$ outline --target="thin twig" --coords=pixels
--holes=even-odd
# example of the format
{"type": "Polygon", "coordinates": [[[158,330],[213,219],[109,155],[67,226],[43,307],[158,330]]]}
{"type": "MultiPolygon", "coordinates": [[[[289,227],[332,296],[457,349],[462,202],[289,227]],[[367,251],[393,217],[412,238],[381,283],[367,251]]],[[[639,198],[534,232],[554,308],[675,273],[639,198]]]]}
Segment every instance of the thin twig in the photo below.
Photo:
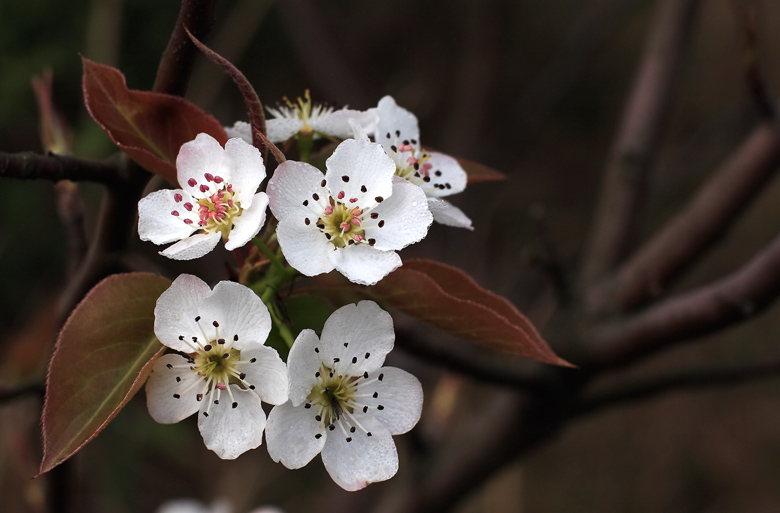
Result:
{"type": "Polygon", "coordinates": [[[751,202],[780,165],[780,129],[776,124],[767,122],[759,125],[725,163],[717,170],[685,208],[670,221],[626,263],[618,271],[616,276],[595,287],[589,294],[590,307],[595,310],[629,308],[649,297],[661,295],[669,283],[726,233],[728,228],[751,202]]]}
{"type": "Polygon", "coordinates": [[[641,64],[606,166],[594,225],[583,264],[583,282],[590,283],[621,261],[629,250],[646,188],[646,176],[669,114],[673,93],[690,38],[692,22],[700,0],[664,0],[659,6],[647,43],[641,64]]]}
{"type": "Polygon", "coordinates": [[[105,184],[116,183],[121,169],[117,161],[107,160],[101,161],[61,155],[41,155],[30,152],[11,154],[0,152],[0,177],[23,179],[43,179],[55,182],[64,179],[69,179],[75,181],[91,181],[105,184]]]}
{"type": "Polygon", "coordinates": [[[676,297],[671,298],[628,320],[596,331],[594,339],[588,348],[590,354],[577,361],[584,366],[602,368],[628,364],[678,342],[705,335],[755,316],[780,295],[780,235],[742,267],[730,275],[713,283],[676,297]]]}

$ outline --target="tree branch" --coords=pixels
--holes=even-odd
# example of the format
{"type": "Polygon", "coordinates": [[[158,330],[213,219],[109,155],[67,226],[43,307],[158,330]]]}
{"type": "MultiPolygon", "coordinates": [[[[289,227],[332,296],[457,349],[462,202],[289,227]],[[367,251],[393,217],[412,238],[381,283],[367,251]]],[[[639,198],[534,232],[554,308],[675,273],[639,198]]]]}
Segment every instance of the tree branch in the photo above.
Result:
{"type": "Polygon", "coordinates": [[[583,283],[591,283],[622,260],[628,250],[644,196],[647,171],[667,120],[677,76],[690,40],[691,26],[700,0],[666,0],[660,3],[646,46],[642,62],[634,81],[633,88],[606,166],[594,225],[583,264],[583,283]]]}
{"type": "Polygon", "coordinates": [[[620,385],[619,389],[608,391],[588,399],[584,399],[581,405],[581,413],[589,413],[621,403],[630,402],[651,398],[664,393],[677,391],[690,388],[701,388],[734,384],[766,377],[775,377],[780,376],[780,356],[775,356],[764,361],[718,368],[696,368],[683,370],[663,376],[647,379],[643,382],[636,383],[629,385],[620,385]]]}
{"type": "Polygon", "coordinates": [[[591,345],[584,349],[591,354],[578,361],[584,366],[599,368],[628,364],[678,342],[702,336],[742,321],[756,315],[771,303],[780,293],[780,235],[741,268],[725,278],[680,296],[674,297],[626,321],[597,330],[591,345]]]}
{"type": "Polygon", "coordinates": [[[116,161],[100,161],[55,154],[41,155],[30,152],[11,154],[0,152],[0,177],[23,179],[46,179],[54,182],[64,179],[69,179],[75,181],[91,181],[106,184],[117,182],[121,168],[116,161]]]}
{"type": "Polygon", "coordinates": [[[649,297],[660,295],[671,281],[723,236],[738,216],[751,202],[780,165],[780,128],[774,123],[765,122],[758,126],[732,155],[701,188],[696,196],[654,237],[641,248],[614,276],[591,290],[588,296],[590,307],[595,310],[629,308],[649,297]]]}

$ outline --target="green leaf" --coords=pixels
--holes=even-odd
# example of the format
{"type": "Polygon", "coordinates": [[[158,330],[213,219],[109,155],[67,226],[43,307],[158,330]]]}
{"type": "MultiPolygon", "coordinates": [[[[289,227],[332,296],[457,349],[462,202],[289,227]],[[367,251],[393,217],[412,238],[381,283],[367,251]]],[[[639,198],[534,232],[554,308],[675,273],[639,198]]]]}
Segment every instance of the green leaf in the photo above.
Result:
{"type": "Polygon", "coordinates": [[[332,275],[328,275],[326,284],[317,292],[343,299],[343,292],[372,299],[387,307],[399,310],[455,336],[497,349],[535,360],[551,364],[571,367],[572,365],[556,355],[527,318],[508,300],[481,287],[464,271],[448,265],[425,259],[404,260],[402,266],[371,287],[365,287],[339,280],[332,275]]]}
{"type": "Polygon", "coordinates": [[[82,58],[84,72],[82,85],[85,104],[90,115],[120,149],[144,168],[165,178],[175,185],[177,182],[175,163],[181,145],[194,139],[200,133],[207,133],[224,145],[228,139],[223,127],[214,117],[206,113],[194,104],[181,97],[148,91],[131,90],[127,88],[124,75],[115,68],[82,58]]]}
{"type": "Polygon", "coordinates": [[[39,473],[45,473],[74,454],[97,435],[117,414],[143,384],[151,371],[152,365],[164,349],[154,334],[154,309],[158,298],[172,283],[167,279],[148,273],[112,275],[96,285],[70,315],[58,337],[49,367],[42,421],[44,453],[39,473]]]}

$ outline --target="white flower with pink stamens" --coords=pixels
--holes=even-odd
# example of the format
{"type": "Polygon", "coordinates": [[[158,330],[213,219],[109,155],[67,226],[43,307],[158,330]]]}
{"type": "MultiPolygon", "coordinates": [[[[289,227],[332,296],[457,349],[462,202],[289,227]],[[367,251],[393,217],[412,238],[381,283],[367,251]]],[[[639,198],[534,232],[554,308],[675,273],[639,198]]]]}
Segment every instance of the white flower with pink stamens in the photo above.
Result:
{"type": "Polygon", "coordinates": [[[402,264],[396,251],[425,237],[432,220],[425,196],[419,187],[394,177],[395,166],[380,145],[371,142],[364,136],[343,141],[328,159],[325,176],[316,168],[304,162],[288,161],[278,167],[268,185],[271,210],[278,220],[277,237],[285,257],[290,264],[304,275],[315,276],[336,269],[354,283],[372,285],[402,264]]]}
{"type": "Polygon", "coordinates": [[[392,435],[405,433],[415,426],[420,417],[423,399],[422,387],[415,377],[401,369],[383,366],[385,358],[394,345],[393,321],[389,314],[369,300],[337,309],[326,322],[319,339],[313,330],[302,330],[289,352],[290,401],[272,409],[265,432],[268,451],[274,461],[280,461],[288,468],[302,468],[320,453],[326,469],[335,482],[346,490],[358,490],[370,483],[390,479],[398,471],[398,457],[392,435]]]}
{"type": "Polygon", "coordinates": [[[187,260],[201,257],[211,251],[222,237],[227,250],[232,250],[243,246],[255,236],[264,224],[268,199],[265,193],[256,191],[266,175],[263,161],[259,151],[239,138],[229,139],[224,148],[208,134],[201,133],[194,140],[183,144],[177,157],[177,178],[182,189],[155,191],[139,201],[139,234],[142,240],[149,240],[158,245],[179,241],[159,253],[172,259],[187,260]]]}
{"type": "Polygon", "coordinates": [[[420,133],[417,119],[414,114],[396,104],[395,100],[388,95],[380,100],[377,108],[376,139],[393,159],[396,165],[396,175],[420,187],[426,194],[434,220],[445,225],[473,229],[471,221],[461,210],[440,198],[464,191],[467,181],[467,175],[456,159],[442,153],[426,151],[419,142],[420,133]]]}
{"type": "Polygon", "coordinates": [[[159,298],[156,305],[154,331],[161,343],[180,353],[163,355],[156,361],[146,386],[147,404],[151,416],[159,423],[176,423],[198,411],[198,426],[206,446],[223,459],[234,459],[244,452],[260,446],[266,421],[260,400],[273,404],[283,404],[288,398],[288,369],[275,350],[264,345],[271,328],[270,314],[261,299],[247,287],[233,282],[221,281],[212,291],[206,283],[193,275],[179,276],[159,298]]]}

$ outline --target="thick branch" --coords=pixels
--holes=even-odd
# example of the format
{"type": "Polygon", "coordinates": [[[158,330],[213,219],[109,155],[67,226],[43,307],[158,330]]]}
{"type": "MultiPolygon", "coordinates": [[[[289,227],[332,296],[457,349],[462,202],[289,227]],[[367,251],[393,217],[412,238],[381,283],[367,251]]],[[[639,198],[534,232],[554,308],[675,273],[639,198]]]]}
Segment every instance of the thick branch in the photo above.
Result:
{"type": "Polygon", "coordinates": [[[737,323],[754,316],[770,304],[780,293],[780,235],[772,243],[736,272],[718,281],[680,296],[672,298],[625,322],[610,326],[597,333],[591,347],[588,366],[609,366],[624,365],[661,350],[677,342],[702,336],[737,323]]]}
{"type": "Polygon", "coordinates": [[[181,96],[185,94],[193,68],[198,51],[192,43],[184,30],[185,25],[198,39],[203,39],[211,27],[215,0],[183,0],[179,15],[173,32],[159,64],[153,90],[159,92],[181,96]]]}
{"type": "Polygon", "coordinates": [[[664,393],[677,391],[683,389],[698,389],[708,387],[736,384],[766,377],[775,377],[780,376],[780,356],[775,356],[764,361],[718,368],[705,368],[681,370],[675,373],[648,379],[643,382],[627,385],[621,385],[618,389],[605,392],[583,401],[581,413],[589,413],[621,403],[634,402],[654,397],[664,393]]]}
{"type": "Polygon", "coordinates": [[[622,260],[629,248],[644,195],[647,172],[667,119],[679,69],[688,46],[694,14],[699,4],[699,0],[666,0],[661,2],[645,49],[643,58],[606,167],[594,225],[583,267],[584,283],[590,283],[622,260]]]}
{"type": "Polygon", "coordinates": [[[16,154],[0,153],[0,177],[5,177],[23,179],[46,179],[54,182],[64,179],[79,181],[84,180],[107,184],[116,182],[121,167],[114,161],[100,161],[61,155],[41,155],[30,152],[25,152],[16,154]]]}
{"type": "Polygon", "coordinates": [[[726,233],[727,229],[755,196],[780,165],[780,130],[776,124],[767,122],[758,126],[730,158],[714,173],[688,205],[626,263],[619,270],[616,276],[592,291],[589,296],[591,307],[597,310],[607,308],[611,309],[628,308],[653,295],[660,295],[672,279],[693,262],[726,233]]]}

